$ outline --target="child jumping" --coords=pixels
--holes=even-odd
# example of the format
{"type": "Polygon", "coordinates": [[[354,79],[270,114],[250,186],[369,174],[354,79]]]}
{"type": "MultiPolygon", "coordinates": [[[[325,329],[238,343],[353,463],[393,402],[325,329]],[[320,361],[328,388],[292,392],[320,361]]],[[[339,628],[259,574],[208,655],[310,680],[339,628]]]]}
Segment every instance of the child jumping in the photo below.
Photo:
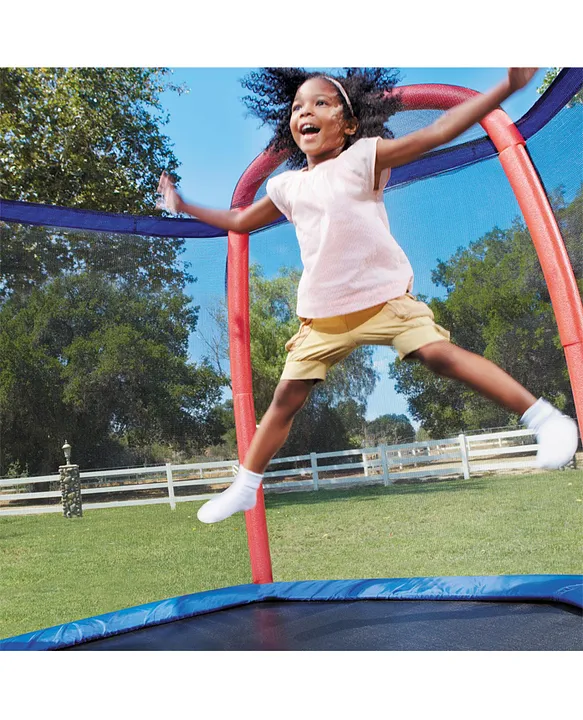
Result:
{"type": "Polygon", "coordinates": [[[186,213],[224,230],[247,233],[277,220],[282,213],[295,226],[304,268],[298,289],[297,312],[301,323],[298,332],[286,343],[287,360],[271,404],[259,426],[232,486],[199,508],[198,519],[211,524],[254,506],[265,468],[285,442],[295,416],[306,401],[315,383],[324,380],[329,369],[361,345],[392,345],[402,359],[420,362],[439,376],[456,379],[521,417],[521,422],[536,433],[538,443],[537,466],[555,470],[570,461],[576,451],[578,440],[577,425],[542,398],[538,399],[494,363],[449,342],[449,332],[435,323],[431,309],[413,296],[413,269],[391,233],[382,194],[392,168],[405,164],[459,136],[533,79],[535,68],[512,68],[501,84],[454,107],[429,126],[393,140],[383,124],[398,102],[378,83],[383,71],[351,71],[342,79],[282,67],[255,74],[255,83],[263,79],[279,109],[272,147],[292,149],[291,165],[301,169],[285,171],[267,181],[266,196],[244,210],[214,210],[187,203],[181,198],[167,173],[163,173],[158,190],[170,212],[186,213]]]}

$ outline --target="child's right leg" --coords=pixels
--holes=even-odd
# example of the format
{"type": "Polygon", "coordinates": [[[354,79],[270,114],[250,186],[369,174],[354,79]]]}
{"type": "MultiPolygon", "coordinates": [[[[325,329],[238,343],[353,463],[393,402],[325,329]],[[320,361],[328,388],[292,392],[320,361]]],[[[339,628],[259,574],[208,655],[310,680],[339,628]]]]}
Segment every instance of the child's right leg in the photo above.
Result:
{"type": "Polygon", "coordinates": [[[311,380],[281,380],[277,387],[273,399],[254,436],[244,461],[240,468],[236,478],[228,489],[202,506],[198,512],[198,519],[205,523],[218,522],[239,511],[249,510],[255,506],[257,489],[261,483],[265,469],[274,455],[283,445],[288,436],[295,416],[305,403],[308,398],[315,381],[311,380]]]}
{"type": "Polygon", "coordinates": [[[459,380],[479,393],[520,416],[523,424],[536,433],[538,445],[537,463],[540,467],[551,469],[561,467],[569,461],[576,451],[578,440],[577,425],[572,419],[565,416],[542,399],[538,400],[526,389],[504,371],[488,360],[447,342],[450,333],[434,323],[434,314],[426,304],[418,301],[410,294],[388,301],[382,310],[356,329],[359,342],[365,344],[392,344],[399,353],[400,357],[420,361],[438,375],[459,380]]]}

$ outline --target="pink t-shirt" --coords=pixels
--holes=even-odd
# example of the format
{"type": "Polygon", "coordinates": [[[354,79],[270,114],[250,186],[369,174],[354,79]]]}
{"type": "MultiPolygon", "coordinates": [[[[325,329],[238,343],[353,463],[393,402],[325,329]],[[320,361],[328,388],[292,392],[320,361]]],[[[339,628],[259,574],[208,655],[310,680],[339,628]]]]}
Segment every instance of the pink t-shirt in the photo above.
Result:
{"type": "Polygon", "coordinates": [[[287,171],[270,179],[266,187],[267,194],[276,206],[295,227],[304,268],[298,289],[297,314],[304,318],[321,318],[351,313],[376,305],[399,296],[412,289],[413,270],[405,254],[392,236],[382,194],[391,171],[383,171],[378,190],[374,190],[374,176],[377,138],[363,138],[337,157],[317,165],[310,171],[287,171]]]}

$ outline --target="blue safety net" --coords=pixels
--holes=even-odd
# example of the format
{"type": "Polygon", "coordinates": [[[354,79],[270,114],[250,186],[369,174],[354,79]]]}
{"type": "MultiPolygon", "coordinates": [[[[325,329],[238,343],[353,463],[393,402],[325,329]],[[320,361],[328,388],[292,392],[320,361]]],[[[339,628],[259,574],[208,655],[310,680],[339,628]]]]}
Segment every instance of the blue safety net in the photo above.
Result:
{"type": "MultiPolygon", "coordinates": [[[[9,221],[73,228],[156,235],[167,237],[216,237],[226,235],[223,231],[196,220],[169,219],[129,216],[125,214],[107,213],[6,200],[2,201],[0,218],[9,221]]],[[[429,153],[423,158],[394,170],[389,183],[389,187],[416,180],[472,163],[496,155],[496,150],[490,139],[479,129],[473,128],[462,137],[469,139],[462,143],[458,140],[449,147],[429,153]]],[[[516,124],[522,135],[527,140],[548,123],[583,87],[583,68],[569,68],[562,71],[546,93],[516,124]]],[[[396,138],[432,123],[441,114],[437,111],[405,111],[393,118],[389,125],[396,138]]],[[[258,197],[263,193],[260,189],[258,197]]]]}

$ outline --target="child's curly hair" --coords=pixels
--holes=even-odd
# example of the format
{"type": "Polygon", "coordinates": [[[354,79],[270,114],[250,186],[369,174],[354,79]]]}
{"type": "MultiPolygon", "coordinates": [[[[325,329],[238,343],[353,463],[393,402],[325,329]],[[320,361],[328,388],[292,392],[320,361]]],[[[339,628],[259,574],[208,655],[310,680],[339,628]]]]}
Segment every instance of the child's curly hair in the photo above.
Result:
{"type": "MultiPolygon", "coordinates": [[[[307,79],[318,77],[327,77],[324,73],[309,72],[301,68],[263,68],[251,72],[241,81],[244,88],[254,93],[244,97],[243,101],[251,113],[274,128],[274,135],[267,148],[277,151],[289,152],[288,166],[295,169],[306,165],[306,157],[294,142],[289,126],[292,104],[298,89],[307,79]]],[[[344,68],[344,75],[331,76],[342,84],[350,100],[359,125],[356,134],[347,139],[346,148],[361,138],[380,136],[386,138],[394,137],[385,124],[387,119],[397,111],[400,105],[397,93],[392,91],[399,78],[397,70],[382,68],[344,68]]],[[[353,116],[340,91],[335,88],[344,107],[345,116],[347,120],[353,116]]]]}

